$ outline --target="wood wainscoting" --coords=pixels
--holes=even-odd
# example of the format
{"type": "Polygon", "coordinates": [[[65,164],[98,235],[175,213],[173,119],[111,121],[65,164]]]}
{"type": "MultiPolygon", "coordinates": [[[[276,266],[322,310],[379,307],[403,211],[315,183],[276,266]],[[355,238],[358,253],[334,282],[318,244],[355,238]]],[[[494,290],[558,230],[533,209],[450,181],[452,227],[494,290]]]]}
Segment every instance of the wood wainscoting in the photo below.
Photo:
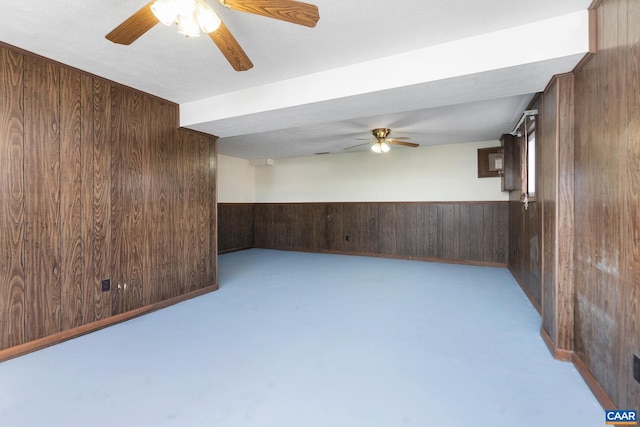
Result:
{"type": "Polygon", "coordinates": [[[328,203],[291,203],[219,204],[219,238],[219,247],[227,250],[240,249],[246,247],[351,254],[499,266],[506,266],[508,249],[508,202],[352,202],[328,203]],[[252,244],[248,234],[253,227],[254,233],[252,244]]]}
{"type": "Polygon", "coordinates": [[[219,253],[225,253],[254,247],[255,219],[255,208],[253,203],[218,203],[218,249],[219,253]]]}
{"type": "Polygon", "coordinates": [[[178,129],[178,105],[8,46],[0,44],[0,90],[3,100],[0,104],[0,326],[0,350],[23,345],[68,331],[82,331],[81,327],[199,290],[217,287],[215,174],[216,138],[191,131],[178,129]],[[110,279],[110,290],[102,291],[103,279],[110,279]]]}

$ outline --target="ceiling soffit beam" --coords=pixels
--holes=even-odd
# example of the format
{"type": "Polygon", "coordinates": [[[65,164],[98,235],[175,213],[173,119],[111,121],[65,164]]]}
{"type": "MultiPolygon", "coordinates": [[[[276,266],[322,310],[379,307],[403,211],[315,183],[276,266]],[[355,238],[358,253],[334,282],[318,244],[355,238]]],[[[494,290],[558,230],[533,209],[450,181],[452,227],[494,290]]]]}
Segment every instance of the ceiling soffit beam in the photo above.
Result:
{"type": "MultiPolygon", "coordinates": [[[[337,99],[431,82],[575,55],[589,53],[589,14],[586,10],[549,19],[374,60],[264,85],[181,104],[180,109],[180,126],[195,128],[201,124],[337,99]]],[[[286,123],[281,123],[282,127],[291,127],[286,123]]]]}

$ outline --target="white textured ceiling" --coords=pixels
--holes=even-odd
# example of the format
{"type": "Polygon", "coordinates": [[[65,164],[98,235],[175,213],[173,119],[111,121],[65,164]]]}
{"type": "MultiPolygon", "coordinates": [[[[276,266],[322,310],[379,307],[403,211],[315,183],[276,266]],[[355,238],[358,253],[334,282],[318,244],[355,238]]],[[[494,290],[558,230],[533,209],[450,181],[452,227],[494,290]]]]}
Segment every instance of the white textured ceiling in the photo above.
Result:
{"type": "MultiPolygon", "coordinates": [[[[592,0],[539,0],[535,2],[520,0],[406,0],[394,2],[371,0],[314,0],[320,11],[320,20],[314,29],[225,9],[213,0],[209,0],[254,63],[254,69],[235,73],[208,37],[189,40],[178,35],[175,29],[158,25],[130,46],[114,45],[103,36],[145,4],[146,0],[2,0],[0,22],[1,41],[181,104],[181,113],[184,126],[220,135],[219,153],[251,159],[297,157],[325,151],[337,152],[354,144],[353,137],[367,138],[371,127],[391,127],[395,136],[407,136],[424,145],[496,139],[511,127],[534,92],[542,90],[553,74],[570,71],[583,54],[567,50],[556,55],[525,58],[513,63],[496,61],[484,70],[468,69],[457,74],[452,66],[445,74],[420,81],[403,62],[405,55],[464,39],[586,10],[592,0]],[[295,83],[309,82],[317,92],[326,91],[328,97],[308,96],[295,83]],[[348,92],[357,71],[367,83],[360,91],[348,92]],[[216,106],[232,112],[223,115],[210,105],[221,99],[230,103],[216,106]],[[203,107],[197,114],[189,113],[188,106],[203,107]],[[388,79],[407,77],[406,81],[389,84],[388,79]],[[269,87],[283,90],[276,94],[261,89],[269,87]],[[273,105],[265,106],[263,97],[269,96],[273,105]],[[246,109],[237,109],[241,99],[246,109]],[[346,75],[332,70],[345,70],[346,75]]],[[[489,43],[468,61],[479,61],[493,52],[489,43]]],[[[532,34],[528,44],[522,46],[523,52],[536,46],[539,34],[532,34]]],[[[442,60],[427,64],[435,70],[443,66],[442,60]]],[[[559,27],[558,41],[568,38],[559,27]]],[[[428,62],[432,53],[424,51],[422,58],[428,62]]]]}

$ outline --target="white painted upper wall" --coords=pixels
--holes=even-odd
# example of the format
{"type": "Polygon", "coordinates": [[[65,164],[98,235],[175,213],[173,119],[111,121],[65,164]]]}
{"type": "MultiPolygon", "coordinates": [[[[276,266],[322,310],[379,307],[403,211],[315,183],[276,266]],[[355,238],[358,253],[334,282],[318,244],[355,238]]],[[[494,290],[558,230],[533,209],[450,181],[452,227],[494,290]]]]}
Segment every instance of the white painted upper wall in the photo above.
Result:
{"type": "Polygon", "coordinates": [[[218,154],[217,159],[217,167],[218,179],[217,181],[218,201],[224,203],[253,203],[255,200],[255,167],[251,166],[248,160],[218,154]]]}
{"type": "Polygon", "coordinates": [[[219,156],[219,202],[250,202],[245,198],[233,196],[234,187],[246,195],[250,193],[247,182],[241,185],[236,181],[238,176],[248,177],[251,173],[248,169],[255,169],[255,202],[352,202],[377,201],[508,201],[508,193],[500,191],[500,178],[477,178],[477,148],[500,146],[498,141],[481,142],[422,147],[414,149],[408,148],[394,148],[387,154],[377,155],[368,151],[277,160],[273,166],[250,166],[248,162],[225,156],[219,156]]]}

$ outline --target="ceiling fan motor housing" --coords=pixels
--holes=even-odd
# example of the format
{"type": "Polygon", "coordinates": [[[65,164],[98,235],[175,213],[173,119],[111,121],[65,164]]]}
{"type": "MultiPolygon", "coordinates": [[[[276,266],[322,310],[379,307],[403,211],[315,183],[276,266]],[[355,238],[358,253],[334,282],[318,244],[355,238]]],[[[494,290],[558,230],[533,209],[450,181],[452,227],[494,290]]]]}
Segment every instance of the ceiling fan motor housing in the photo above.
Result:
{"type": "Polygon", "coordinates": [[[390,134],[391,130],[388,128],[377,128],[372,130],[372,133],[376,139],[380,140],[381,139],[386,139],[386,137],[390,134]]]}

